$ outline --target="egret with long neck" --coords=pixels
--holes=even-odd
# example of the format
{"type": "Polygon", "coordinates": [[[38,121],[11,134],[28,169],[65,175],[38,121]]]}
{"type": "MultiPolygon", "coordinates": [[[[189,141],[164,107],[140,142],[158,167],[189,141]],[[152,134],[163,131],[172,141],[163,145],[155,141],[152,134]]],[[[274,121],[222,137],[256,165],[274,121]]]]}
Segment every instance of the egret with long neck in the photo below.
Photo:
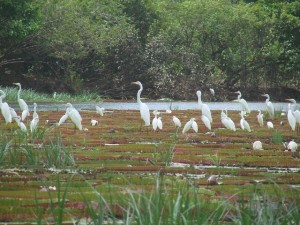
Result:
{"type": "Polygon", "coordinates": [[[139,81],[135,81],[137,82],[132,82],[132,84],[140,85],[139,86],[140,88],[137,93],[137,103],[139,104],[140,110],[140,114],[142,119],[145,123],[145,126],[150,126],[150,111],[147,105],[141,101],[141,93],[143,90],[143,86],[141,82],[139,81]]]}

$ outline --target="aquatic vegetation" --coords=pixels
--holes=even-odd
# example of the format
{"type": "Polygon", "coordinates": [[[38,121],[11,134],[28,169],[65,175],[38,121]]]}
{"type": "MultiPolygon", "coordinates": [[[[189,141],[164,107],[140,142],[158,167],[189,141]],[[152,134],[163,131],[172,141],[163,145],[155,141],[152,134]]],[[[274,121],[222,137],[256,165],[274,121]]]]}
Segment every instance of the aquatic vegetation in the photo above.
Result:
{"type": "MultiPolygon", "coordinates": [[[[172,119],[172,114],[163,114],[164,129],[156,132],[145,129],[140,130],[139,112],[134,110],[122,111],[116,110],[101,117],[95,111],[81,111],[83,131],[75,130],[73,125],[68,121],[59,127],[55,125],[64,112],[39,112],[40,121],[38,130],[34,133],[24,134],[14,123],[10,124],[0,123],[0,175],[0,205],[10,205],[10,210],[0,206],[0,221],[18,222],[23,221],[41,224],[53,221],[58,225],[62,221],[72,221],[93,224],[101,224],[105,223],[116,224],[122,222],[126,224],[182,224],[233,223],[271,221],[288,221],[281,217],[285,206],[289,212],[288,217],[297,223],[299,219],[296,208],[300,203],[299,189],[300,185],[300,158],[291,152],[285,152],[281,140],[287,141],[293,139],[299,142],[299,137],[286,126],[281,126],[273,133],[265,127],[260,127],[256,123],[255,112],[246,117],[250,124],[255,124],[251,133],[239,130],[235,132],[223,129],[218,113],[212,111],[214,136],[199,122],[199,133],[182,134],[180,129],[175,128],[172,119]],[[252,144],[255,139],[263,142],[264,151],[252,151],[252,144]],[[218,175],[219,185],[207,185],[207,178],[211,175],[218,175]],[[267,219],[259,213],[268,213],[274,205],[276,214],[271,214],[267,219]],[[99,119],[99,125],[93,127],[90,123],[91,118],[99,119]],[[260,205],[256,211],[250,208],[255,205],[260,205]],[[277,142],[272,136],[278,135],[277,142]],[[255,221],[254,216],[260,218],[255,221]]],[[[189,110],[175,113],[184,121],[188,121],[190,117],[199,118],[199,113],[189,110]]],[[[232,113],[231,118],[235,121],[239,121],[239,116],[232,113]]],[[[278,124],[279,118],[275,117],[274,124],[278,124]]],[[[29,122],[25,121],[27,127],[29,122]]]]}

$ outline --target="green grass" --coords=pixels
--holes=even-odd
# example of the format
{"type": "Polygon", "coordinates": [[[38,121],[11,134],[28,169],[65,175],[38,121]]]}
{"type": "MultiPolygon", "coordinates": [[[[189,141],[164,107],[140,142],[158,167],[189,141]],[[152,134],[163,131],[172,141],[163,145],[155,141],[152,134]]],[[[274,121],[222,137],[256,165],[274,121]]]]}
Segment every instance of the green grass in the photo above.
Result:
{"type": "MultiPolygon", "coordinates": [[[[21,94],[21,98],[28,102],[69,102],[67,101],[74,102],[84,102],[95,101],[99,101],[103,98],[95,93],[92,93],[88,91],[83,91],[74,95],[73,95],[66,93],[56,93],[56,97],[54,99],[53,94],[52,92],[51,94],[41,93],[37,92],[31,89],[22,89],[21,94]]],[[[16,103],[17,99],[18,87],[4,87],[0,86],[0,89],[4,91],[6,94],[5,102],[6,101],[10,103],[16,103]]]]}

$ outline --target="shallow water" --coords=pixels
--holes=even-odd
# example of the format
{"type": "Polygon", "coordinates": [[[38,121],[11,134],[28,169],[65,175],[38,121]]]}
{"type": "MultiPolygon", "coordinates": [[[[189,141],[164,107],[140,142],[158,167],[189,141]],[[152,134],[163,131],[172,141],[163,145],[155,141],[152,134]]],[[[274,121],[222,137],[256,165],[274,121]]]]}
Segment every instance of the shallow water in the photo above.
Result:
{"type": "MultiPolygon", "coordinates": [[[[79,110],[90,110],[94,111],[96,106],[103,107],[107,110],[137,110],[140,108],[136,102],[106,102],[98,103],[92,102],[90,103],[73,103],[74,107],[79,110]]],[[[197,110],[198,106],[197,102],[182,102],[178,101],[176,102],[145,102],[148,106],[150,110],[165,110],[169,109],[174,110],[197,110]]],[[[238,111],[242,109],[239,103],[227,102],[207,102],[207,103],[211,110],[220,110],[225,109],[238,111]]],[[[37,109],[39,111],[64,111],[66,108],[65,103],[39,103],[37,109]]],[[[249,106],[251,110],[265,110],[266,106],[265,102],[248,102],[249,106]]],[[[284,102],[279,102],[277,103],[273,103],[276,111],[283,111],[281,110],[287,111],[288,107],[288,103],[284,102]]],[[[12,105],[12,107],[18,110],[18,105],[12,105]]],[[[33,106],[29,106],[30,110],[33,110],[33,106]]]]}

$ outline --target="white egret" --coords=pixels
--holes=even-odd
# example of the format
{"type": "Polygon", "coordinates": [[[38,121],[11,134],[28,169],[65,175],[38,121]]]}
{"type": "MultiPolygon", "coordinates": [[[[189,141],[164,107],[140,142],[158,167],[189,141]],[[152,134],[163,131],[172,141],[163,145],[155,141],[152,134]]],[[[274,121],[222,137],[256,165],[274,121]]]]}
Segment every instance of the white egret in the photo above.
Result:
{"type": "Polygon", "coordinates": [[[253,144],[253,150],[263,150],[262,146],[262,142],[260,141],[255,141],[253,144]]]}
{"type": "Polygon", "coordinates": [[[297,108],[297,110],[295,110],[296,104],[297,104],[295,99],[285,99],[293,103],[292,107],[293,107],[292,113],[295,118],[296,122],[297,124],[298,122],[298,128],[300,124],[300,112],[297,108]]]}
{"type": "Polygon", "coordinates": [[[217,176],[215,175],[211,175],[207,180],[207,184],[210,185],[218,185],[217,176]]]}
{"type": "Polygon", "coordinates": [[[296,152],[298,147],[297,143],[293,140],[289,142],[287,146],[287,149],[290,150],[292,151],[290,152],[296,152]]]}
{"type": "Polygon", "coordinates": [[[291,103],[289,103],[288,106],[288,112],[287,116],[289,124],[293,132],[294,130],[295,132],[296,124],[296,118],[295,118],[291,109],[291,103]]]}
{"type": "Polygon", "coordinates": [[[102,116],[104,116],[105,108],[103,107],[95,106],[96,110],[96,112],[102,116]]]}
{"type": "Polygon", "coordinates": [[[10,108],[10,112],[12,117],[15,121],[16,122],[17,122],[17,118],[16,117],[18,116],[16,112],[13,108],[10,107],[9,110],[10,108]]]}
{"type": "Polygon", "coordinates": [[[162,118],[160,117],[158,117],[157,121],[157,125],[160,130],[164,129],[163,128],[162,118]]]}
{"type": "Polygon", "coordinates": [[[39,118],[38,114],[37,113],[37,109],[36,111],[37,107],[37,103],[33,103],[34,107],[33,118],[39,118]]]}
{"type": "Polygon", "coordinates": [[[13,83],[13,84],[18,86],[19,87],[18,94],[18,103],[20,108],[22,112],[22,120],[25,120],[27,116],[31,116],[30,115],[27,103],[22,99],[20,98],[21,88],[21,84],[19,83],[13,83]]]}
{"type": "Polygon", "coordinates": [[[154,110],[153,113],[155,117],[153,118],[152,123],[153,130],[156,131],[158,127],[158,117],[157,117],[159,114],[160,113],[156,110],[154,110]]]}
{"type": "Polygon", "coordinates": [[[90,122],[92,126],[94,126],[98,125],[98,121],[94,119],[93,120],[92,118],[90,122]]]}
{"type": "Polygon", "coordinates": [[[75,125],[79,130],[82,130],[82,126],[81,121],[82,123],[82,118],[78,111],[73,107],[71,103],[67,103],[66,106],[67,106],[67,110],[66,111],[68,116],[75,125]]]}
{"type": "Polygon", "coordinates": [[[211,124],[208,118],[204,115],[202,115],[201,118],[202,121],[208,130],[211,130],[211,124]]]}
{"type": "Polygon", "coordinates": [[[213,88],[210,88],[210,92],[214,97],[215,93],[215,92],[213,88]]]}
{"type": "Polygon", "coordinates": [[[269,129],[273,129],[274,127],[273,123],[270,121],[267,122],[267,126],[269,129]]]}
{"type": "Polygon", "coordinates": [[[265,100],[266,104],[266,111],[267,111],[270,118],[273,119],[274,119],[274,116],[275,112],[273,103],[270,101],[270,96],[268,94],[264,94],[261,96],[267,97],[266,102],[265,100]]]}
{"type": "Polygon", "coordinates": [[[68,119],[68,115],[66,112],[60,119],[57,125],[58,126],[59,126],[63,123],[68,119]]]}
{"type": "Polygon", "coordinates": [[[263,127],[263,116],[264,116],[261,112],[261,110],[258,110],[258,112],[257,119],[260,127],[263,127]]]}
{"type": "Polygon", "coordinates": [[[249,124],[245,119],[244,117],[245,113],[246,112],[242,111],[240,113],[241,118],[240,123],[240,125],[243,130],[248,130],[246,131],[251,132],[251,129],[249,124]]]}
{"type": "Polygon", "coordinates": [[[234,123],[231,118],[230,119],[224,111],[223,109],[221,112],[221,121],[222,123],[225,127],[226,128],[233,131],[236,131],[236,128],[234,123]]]}
{"type": "Polygon", "coordinates": [[[185,125],[182,131],[183,134],[190,130],[192,127],[194,131],[197,132],[198,130],[196,125],[198,124],[196,123],[195,120],[195,118],[191,118],[185,125]],[[195,122],[195,124],[193,123],[195,122]]]}
{"type": "Polygon", "coordinates": [[[247,102],[245,99],[241,98],[242,95],[240,91],[238,91],[234,93],[237,93],[238,95],[237,99],[233,100],[235,102],[239,102],[242,107],[242,111],[244,111],[248,113],[252,112],[251,111],[247,102]]]}
{"type": "Polygon", "coordinates": [[[22,122],[21,121],[21,117],[19,116],[15,117],[17,118],[13,118],[16,119],[18,125],[22,132],[27,133],[27,129],[24,123],[22,122]]]}
{"type": "Polygon", "coordinates": [[[181,127],[181,121],[175,116],[173,116],[173,119],[172,119],[174,123],[175,127],[181,127]]]}
{"type": "Polygon", "coordinates": [[[34,117],[31,122],[30,125],[30,130],[32,134],[36,129],[37,129],[39,120],[39,117],[34,117]]]}
{"type": "Polygon", "coordinates": [[[149,126],[150,124],[150,111],[147,105],[141,101],[141,98],[140,98],[142,90],[143,90],[143,87],[140,81],[135,81],[137,82],[132,82],[132,84],[140,85],[139,86],[140,88],[137,93],[137,102],[139,105],[140,109],[140,113],[141,117],[144,121],[146,126],[149,126]]]}
{"type": "Polygon", "coordinates": [[[198,125],[195,120],[192,122],[192,128],[197,134],[198,130],[198,125]]]}
{"type": "Polygon", "coordinates": [[[202,102],[201,97],[201,91],[197,91],[196,93],[198,97],[198,105],[200,109],[201,111],[202,109],[202,115],[204,115],[208,118],[211,123],[212,123],[212,118],[210,109],[208,105],[202,102]]]}
{"type": "Polygon", "coordinates": [[[5,99],[6,94],[1,90],[0,90],[2,94],[0,97],[0,106],[1,112],[3,116],[6,123],[11,123],[12,121],[12,117],[9,105],[5,102],[3,102],[4,97],[5,99]]]}

